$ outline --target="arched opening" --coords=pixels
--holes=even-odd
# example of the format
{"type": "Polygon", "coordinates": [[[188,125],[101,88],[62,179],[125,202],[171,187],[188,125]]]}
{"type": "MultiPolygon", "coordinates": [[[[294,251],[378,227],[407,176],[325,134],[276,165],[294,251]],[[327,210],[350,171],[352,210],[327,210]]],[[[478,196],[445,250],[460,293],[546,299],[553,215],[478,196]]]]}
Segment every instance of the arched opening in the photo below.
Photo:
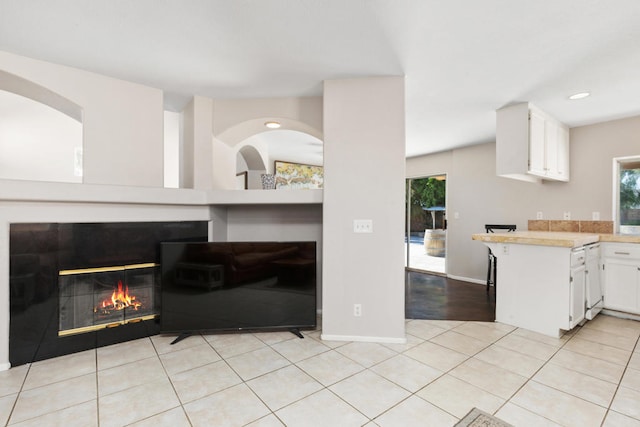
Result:
{"type": "Polygon", "coordinates": [[[83,139],[82,110],[79,106],[41,86],[11,74],[0,71],[0,157],[0,179],[82,183],[83,179],[82,160],[83,139]]]}
{"type": "MultiPolygon", "coordinates": [[[[253,135],[238,144],[236,170],[237,174],[247,173],[248,189],[262,189],[260,177],[263,174],[273,174],[277,176],[283,172],[276,169],[276,164],[295,165],[292,167],[313,170],[315,174],[322,173],[323,157],[323,144],[320,139],[310,134],[300,131],[288,130],[274,130],[261,132],[253,135]]],[[[300,188],[321,188],[316,185],[300,188]]]]}
{"type": "Polygon", "coordinates": [[[243,175],[246,182],[244,188],[249,189],[261,189],[261,174],[266,173],[267,167],[263,158],[257,148],[251,145],[245,145],[238,149],[236,160],[236,176],[241,176],[243,175]]]}

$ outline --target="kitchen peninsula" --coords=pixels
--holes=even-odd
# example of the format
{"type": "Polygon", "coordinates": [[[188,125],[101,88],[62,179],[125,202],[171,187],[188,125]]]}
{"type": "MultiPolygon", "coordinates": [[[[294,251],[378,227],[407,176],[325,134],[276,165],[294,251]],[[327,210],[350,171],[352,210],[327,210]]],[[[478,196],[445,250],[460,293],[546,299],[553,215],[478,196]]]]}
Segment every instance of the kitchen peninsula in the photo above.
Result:
{"type": "Polygon", "coordinates": [[[485,233],[472,235],[472,239],[480,241],[489,247],[498,260],[498,272],[496,294],[496,321],[556,337],[584,321],[593,318],[602,308],[620,310],[616,305],[616,294],[622,295],[625,300],[631,300],[630,307],[621,310],[630,314],[640,314],[640,260],[634,265],[636,251],[640,251],[640,236],[568,232],[546,232],[528,231],[508,233],[485,233]],[[615,255],[633,257],[622,264],[631,266],[625,275],[602,274],[602,267],[606,257],[615,255]]]}

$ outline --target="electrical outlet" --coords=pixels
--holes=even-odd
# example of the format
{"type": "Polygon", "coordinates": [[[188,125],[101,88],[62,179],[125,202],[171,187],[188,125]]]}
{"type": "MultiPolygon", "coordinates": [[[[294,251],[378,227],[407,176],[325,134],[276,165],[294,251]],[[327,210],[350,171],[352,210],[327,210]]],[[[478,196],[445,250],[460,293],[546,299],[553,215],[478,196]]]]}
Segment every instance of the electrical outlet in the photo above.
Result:
{"type": "Polygon", "coordinates": [[[564,212],[563,217],[564,220],[570,220],[571,218],[571,213],[567,211],[568,212],[564,212]]]}
{"type": "Polygon", "coordinates": [[[509,253],[509,246],[507,245],[502,245],[502,254],[504,255],[508,255],[509,253]]]}
{"type": "Polygon", "coordinates": [[[356,317],[361,317],[362,315],[362,308],[361,304],[354,304],[353,307],[353,315],[356,317]]]}
{"type": "Polygon", "coordinates": [[[542,211],[538,211],[536,214],[536,219],[541,220],[543,219],[543,213],[542,211]]]}
{"type": "Polygon", "coordinates": [[[372,220],[354,220],[353,222],[354,228],[354,232],[357,233],[372,233],[373,229],[372,220]]]}
{"type": "Polygon", "coordinates": [[[600,219],[600,213],[596,211],[592,212],[592,220],[595,221],[599,221],[600,219]]]}

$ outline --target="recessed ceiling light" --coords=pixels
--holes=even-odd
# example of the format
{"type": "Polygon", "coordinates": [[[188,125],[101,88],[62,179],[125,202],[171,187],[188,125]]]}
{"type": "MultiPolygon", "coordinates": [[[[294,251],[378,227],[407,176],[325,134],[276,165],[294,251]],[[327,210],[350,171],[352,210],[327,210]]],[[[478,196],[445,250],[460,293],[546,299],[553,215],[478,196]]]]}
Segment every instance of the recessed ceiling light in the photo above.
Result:
{"type": "Polygon", "coordinates": [[[590,96],[590,92],[579,92],[581,93],[577,93],[570,96],[569,97],[570,100],[576,100],[585,98],[589,96],[590,96]]]}
{"type": "Polygon", "coordinates": [[[281,127],[281,125],[279,122],[273,121],[269,121],[264,123],[265,126],[270,129],[277,129],[281,127]]]}

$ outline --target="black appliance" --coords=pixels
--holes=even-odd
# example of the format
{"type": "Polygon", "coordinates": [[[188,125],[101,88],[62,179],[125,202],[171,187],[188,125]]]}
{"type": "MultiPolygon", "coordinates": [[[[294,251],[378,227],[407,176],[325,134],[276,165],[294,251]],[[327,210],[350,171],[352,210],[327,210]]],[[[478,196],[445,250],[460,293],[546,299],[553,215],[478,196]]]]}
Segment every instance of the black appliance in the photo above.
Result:
{"type": "Polygon", "coordinates": [[[314,329],[316,325],[316,242],[216,242],[190,243],[163,243],[161,247],[162,267],[160,328],[162,333],[223,332],[257,330],[289,330],[296,332],[301,329],[314,329]]]}

